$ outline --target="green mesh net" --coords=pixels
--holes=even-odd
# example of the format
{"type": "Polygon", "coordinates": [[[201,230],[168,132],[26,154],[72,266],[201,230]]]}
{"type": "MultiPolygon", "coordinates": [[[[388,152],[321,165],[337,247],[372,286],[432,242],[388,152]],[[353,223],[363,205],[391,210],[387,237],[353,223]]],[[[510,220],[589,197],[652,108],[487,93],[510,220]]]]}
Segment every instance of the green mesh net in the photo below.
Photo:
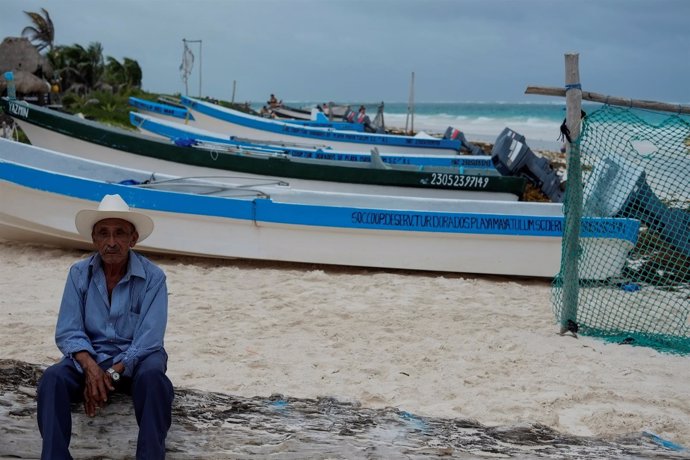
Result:
{"type": "Polygon", "coordinates": [[[659,350],[685,354],[690,353],[690,124],[681,116],[670,116],[616,107],[604,106],[585,116],[580,137],[572,144],[568,167],[568,182],[565,202],[566,228],[564,233],[561,269],[553,283],[552,296],[554,312],[562,329],[633,345],[649,346],[659,350]],[[580,226],[593,225],[602,217],[615,217],[626,223],[634,222],[638,229],[634,238],[600,239],[581,237],[580,226]]]}

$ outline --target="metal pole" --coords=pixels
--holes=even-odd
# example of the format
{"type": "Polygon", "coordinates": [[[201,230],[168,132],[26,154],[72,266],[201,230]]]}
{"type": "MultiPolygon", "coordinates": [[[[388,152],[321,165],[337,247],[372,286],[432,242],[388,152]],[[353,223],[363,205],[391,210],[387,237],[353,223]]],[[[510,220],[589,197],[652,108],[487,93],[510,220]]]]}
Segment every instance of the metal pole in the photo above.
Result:
{"type": "Polygon", "coordinates": [[[186,40],[182,39],[187,43],[198,43],[200,48],[199,53],[199,92],[198,97],[201,98],[202,94],[202,45],[203,41],[201,39],[193,40],[186,40]]]}
{"type": "MultiPolygon", "coordinates": [[[[184,80],[185,86],[185,96],[188,96],[188,75],[185,70],[184,80]]],[[[183,38],[184,49],[183,56],[183,64],[181,65],[184,65],[185,60],[186,56],[187,44],[187,40],[183,38]]]]}

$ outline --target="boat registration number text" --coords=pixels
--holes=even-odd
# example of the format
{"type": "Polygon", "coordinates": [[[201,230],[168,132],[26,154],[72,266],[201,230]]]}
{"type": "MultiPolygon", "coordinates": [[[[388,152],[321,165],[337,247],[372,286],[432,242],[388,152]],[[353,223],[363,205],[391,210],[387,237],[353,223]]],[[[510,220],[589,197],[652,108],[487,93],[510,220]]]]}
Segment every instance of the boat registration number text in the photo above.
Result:
{"type": "Polygon", "coordinates": [[[462,188],[479,188],[481,189],[486,188],[489,182],[489,177],[475,176],[469,176],[457,174],[439,173],[432,173],[431,178],[431,185],[435,185],[462,188]]]}
{"type": "Polygon", "coordinates": [[[28,107],[24,106],[21,105],[14,102],[10,102],[9,105],[9,110],[10,114],[18,115],[19,116],[24,118],[28,118],[29,112],[29,111],[28,107]]]}

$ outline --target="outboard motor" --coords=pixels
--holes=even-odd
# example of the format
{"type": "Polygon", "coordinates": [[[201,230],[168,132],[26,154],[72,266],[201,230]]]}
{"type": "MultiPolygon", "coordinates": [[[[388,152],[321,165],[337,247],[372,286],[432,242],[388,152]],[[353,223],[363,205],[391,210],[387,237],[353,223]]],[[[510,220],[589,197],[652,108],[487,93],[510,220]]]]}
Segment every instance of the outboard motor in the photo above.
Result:
{"type": "Polygon", "coordinates": [[[595,167],[591,177],[591,187],[586,191],[585,198],[584,212],[589,215],[606,217],[617,216],[637,219],[643,222],[650,230],[658,233],[661,238],[687,257],[690,257],[690,214],[681,209],[667,207],[647,183],[644,169],[620,158],[608,158],[595,167]]]}
{"type": "MultiPolygon", "coordinates": [[[[371,123],[368,128],[372,130],[371,132],[382,133],[386,132],[385,128],[384,117],[384,105],[382,101],[381,104],[378,106],[377,113],[374,119],[371,123]]],[[[365,124],[365,130],[367,127],[365,124]]]]}
{"type": "Polygon", "coordinates": [[[369,116],[367,115],[360,116],[356,119],[357,123],[359,123],[363,125],[364,129],[364,131],[370,133],[374,133],[375,129],[371,126],[371,121],[369,116]]]}
{"type": "Polygon", "coordinates": [[[463,133],[459,130],[450,126],[446,130],[443,136],[443,139],[455,140],[459,140],[464,148],[469,151],[470,154],[475,155],[485,155],[484,151],[478,146],[468,141],[463,133]]]}
{"type": "Polygon", "coordinates": [[[562,202],[564,198],[564,192],[561,187],[560,179],[547,160],[534,154],[525,142],[525,137],[506,127],[497,138],[492,149],[492,161],[496,169],[503,175],[524,177],[541,189],[544,194],[550,198],[552,202],[562,202]]]}

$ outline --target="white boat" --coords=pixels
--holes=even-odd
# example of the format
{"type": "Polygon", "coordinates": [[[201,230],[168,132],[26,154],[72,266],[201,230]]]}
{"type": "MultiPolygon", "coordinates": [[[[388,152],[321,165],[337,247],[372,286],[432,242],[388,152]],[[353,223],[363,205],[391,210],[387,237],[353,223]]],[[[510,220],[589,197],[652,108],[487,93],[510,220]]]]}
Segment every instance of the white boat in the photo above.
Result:
{"type": "Polygon", "coordinates": [[[251,115],[197,99],[181,96],[181,102],[195,117],[195,126],[211,131],[242,138],[255,139],[266,143],[285,142],[300,143],[352,152],[368,152],[375,147],[382,153],[413,154],[437,153],[447,151],[459,153],[463,148],[469,148],[461,139],[465,137],[457,130],[449,130],[454,138],[437,138],[426,135],[410,136],[346,131],[326,128],[307,127],[251,115]]]}
{"type": "MultiPolygon", "coordinates": [[[[141,112],[147,113],[169,121],[180,121],[190,125],[198,125],[192,114],[184,107],[162,102],[155,102],[131,96],[128,99],[129,104],[141,112]]],[[[364,126],[360,123],[353,123],[342,121],[331,121],[324,115],[320,113],[306,119],[290,119],[284,121],[302,126],[307,126],[339,129],[353,131],[364,132],[364,126]]]]}
{"type": "MultiPolygon", "coordinates": [[[[223,144],[238,148],[268,152],[283,153],[295,158],[327,160],[362,163],[371,163],[376,161],[370,153],[337,151],[332,149],[323,149],[300,145],[284,144],[261,144],[254,140],[242,139],[213,132],[193,126],[138,112],[130,112],[130,123],[143,133],[175,142],[184,141],[193,141],[223,144]]],[[[385,153],[379,155],[380,160],[384,163],[381,167],[386,165],[403,166],[410,166],[417,170],[422,170],[426,167],[435,166],[456,167],[458,172],[480,174],[498,174],[490,155],[460,155],[449,151],[445,153],[427,154],[422,155],[385,153]]]]}
{"type": "MultiPolygon", "coordinates": [[[[296,191],[278,184],[258,184],[232,187],[224,183],[168,176],[84,159],[0,138],[0,237],[87,248],[91,245],[79,236],[74,225],[74,216],[80,209],[97,206],[104,194],[120,194],[132,207],[147,212],[156,222],[156,231],[139,246],[142,251],[228,258],[244,258],[352,266],[546,277],[553,277],[559,271],[564,221],[561,204],[440,199],[296,191]]],[[[605,264],[598,260],[581,262],[580,273],[583,278],[602,279],[618,276],[637,238],[639,220],[623,218],[589,218],[582,221],[582,236],[591,244],[604,245],[618,256],[605,264]]]]}

